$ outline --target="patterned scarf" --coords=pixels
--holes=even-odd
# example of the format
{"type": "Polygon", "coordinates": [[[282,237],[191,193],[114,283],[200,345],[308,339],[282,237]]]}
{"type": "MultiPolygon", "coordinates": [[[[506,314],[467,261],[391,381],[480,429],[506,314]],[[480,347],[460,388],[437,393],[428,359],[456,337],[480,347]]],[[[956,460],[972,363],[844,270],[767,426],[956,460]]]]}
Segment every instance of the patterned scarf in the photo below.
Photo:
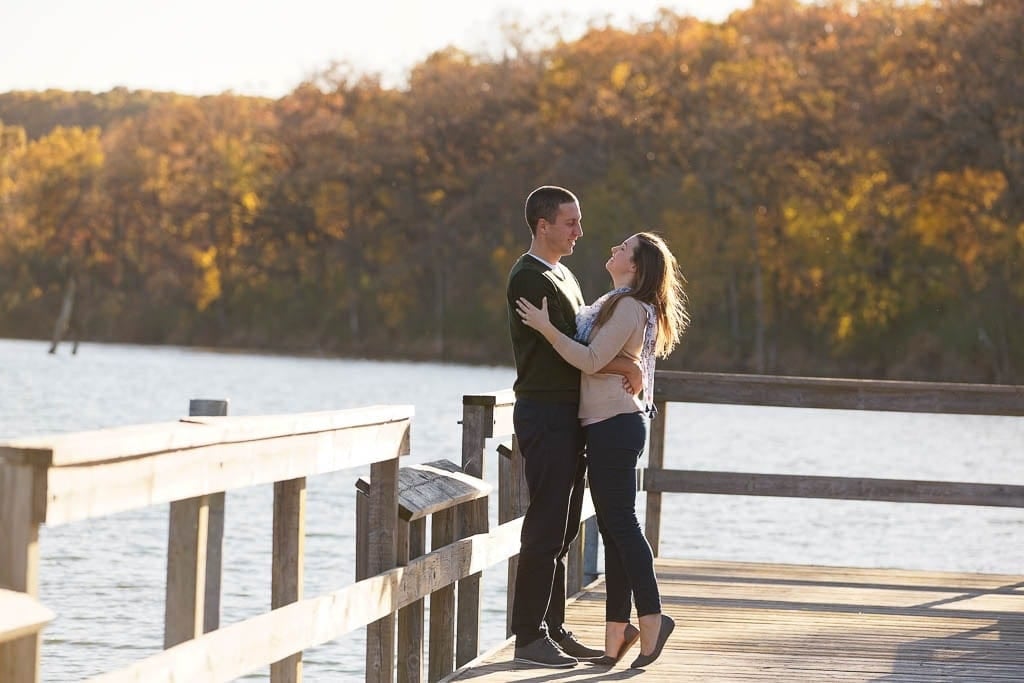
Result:
{"type": "MultiPolygon", "coordinates": [[[[653,419],[657,413],[653,399],[653,393],[655,358],[655,348],[657,331],[656,322],[656,314],[653,306],[644,302],[640,302],[647,313],[647,317],[640,359],[642,371],[643,390],[642,395],[648,416],[653,419]]],[[[577,331],[575,339],[584,344],[588,343],[594,331],[594,324],[599,312],[608,299],[614,295],[631,291],[630,287],[622,287],[607,292],[589,305],[583,305],[576,316],[577,331]]]]}

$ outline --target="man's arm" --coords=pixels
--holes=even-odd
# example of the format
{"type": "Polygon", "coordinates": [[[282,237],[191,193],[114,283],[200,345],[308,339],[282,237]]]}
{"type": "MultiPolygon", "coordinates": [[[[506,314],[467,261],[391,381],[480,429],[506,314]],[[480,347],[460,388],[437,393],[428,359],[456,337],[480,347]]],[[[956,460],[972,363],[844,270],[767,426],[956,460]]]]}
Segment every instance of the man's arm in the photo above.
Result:
{"type": "Polygon", "coordinates": [[[621,375],[623,378],[623,386],[627,392],[634,395],[639,394],[642,389],[642,371],[639,362],[631,359],[625,356],[619,356],[614,358],[605,366],[599,370],[599,373],[621,375]]]}

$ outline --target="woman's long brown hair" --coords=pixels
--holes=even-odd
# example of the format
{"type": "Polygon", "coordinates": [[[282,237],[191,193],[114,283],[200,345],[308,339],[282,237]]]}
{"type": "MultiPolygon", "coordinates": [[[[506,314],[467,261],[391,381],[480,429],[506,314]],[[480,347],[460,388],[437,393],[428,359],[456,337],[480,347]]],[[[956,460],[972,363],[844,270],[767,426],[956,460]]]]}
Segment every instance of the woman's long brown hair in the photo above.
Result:
{"type": "Polygon", "coordinates": [[[683,286],[685,279],[681,273],[676,259],[662,238],[653,232],[637,233],[637,244],[631,259],[636,266],[636,275],[631,290],[614,295],[601,307],[594,324],[595,330],[610,318],[619,300],[626,295],[653,306],[657,317],[657,336],[655,351],[657,357],[664,358],[674,349],[690,321],[686,306],[686,296],[683,286]]]}

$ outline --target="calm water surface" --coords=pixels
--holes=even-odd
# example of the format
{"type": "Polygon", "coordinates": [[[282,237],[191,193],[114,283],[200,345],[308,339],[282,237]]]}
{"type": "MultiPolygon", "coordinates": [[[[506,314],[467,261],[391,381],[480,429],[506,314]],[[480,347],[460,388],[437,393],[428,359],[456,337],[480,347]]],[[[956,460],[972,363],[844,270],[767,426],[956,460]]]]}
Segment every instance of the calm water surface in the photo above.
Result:
{"type": "MultiPolygon", "coordinates": [[[[0,340],[0,439],[171,420],[186,414],[189,398],[227,398],[232,415],[291,413],[394,403],[415,405],[410,463],[439,459],[460,460],[461,395],[509,388],[515,375],[511,368],[231,354],[179,348],[84,344],[73,358],[65,346],[57,356],[48,356],[46,342],[0,340]]],[[[667,467],[681,468],[884,477],[1024,484],[1024,420],[1017,418],[919,415],[679,404],[668,407],[667,467]]],[[[1019,510],[671,494],[664,497],[663,556],[1024,574],[1024,519],[1019,510]]],[[[163,505],[41,530],[41,600],[59,615],[43,634],[43,681],[78,681],[125,665],[161,650],[168,506],[163,505]]],[[[270,604],[272,486],[228,492],[221,624],[231,623],[264,612],[270,604]]],[[[354,482],[365,471],[349,470],[308,480],[305,595],[311,597],[351,583],[354,575],[354,482]]],[[[304,673],[307,681],[362,681],[364,634],[360,631],[305,653],[304,673]]],[[[504,638],[505,581],[500,568],[484,573],[483,647],[495,645],[504,638]]],[[[488,464],[490,480],[496,468],[493,458],[488,464]]]]}

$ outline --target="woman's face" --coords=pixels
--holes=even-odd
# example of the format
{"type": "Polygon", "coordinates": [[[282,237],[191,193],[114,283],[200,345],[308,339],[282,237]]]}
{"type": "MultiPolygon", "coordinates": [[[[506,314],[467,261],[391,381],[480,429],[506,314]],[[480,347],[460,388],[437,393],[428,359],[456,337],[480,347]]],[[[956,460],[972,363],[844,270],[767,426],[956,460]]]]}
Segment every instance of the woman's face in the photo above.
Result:
{"type": "Polygon", "coordinates": [[[636,272],[636,265],[632,259],[639,239],[634,235],[623,242],[611,248],[611,256],[606,263],[606,269],[616,282],[632,281],[636,272]]]}

